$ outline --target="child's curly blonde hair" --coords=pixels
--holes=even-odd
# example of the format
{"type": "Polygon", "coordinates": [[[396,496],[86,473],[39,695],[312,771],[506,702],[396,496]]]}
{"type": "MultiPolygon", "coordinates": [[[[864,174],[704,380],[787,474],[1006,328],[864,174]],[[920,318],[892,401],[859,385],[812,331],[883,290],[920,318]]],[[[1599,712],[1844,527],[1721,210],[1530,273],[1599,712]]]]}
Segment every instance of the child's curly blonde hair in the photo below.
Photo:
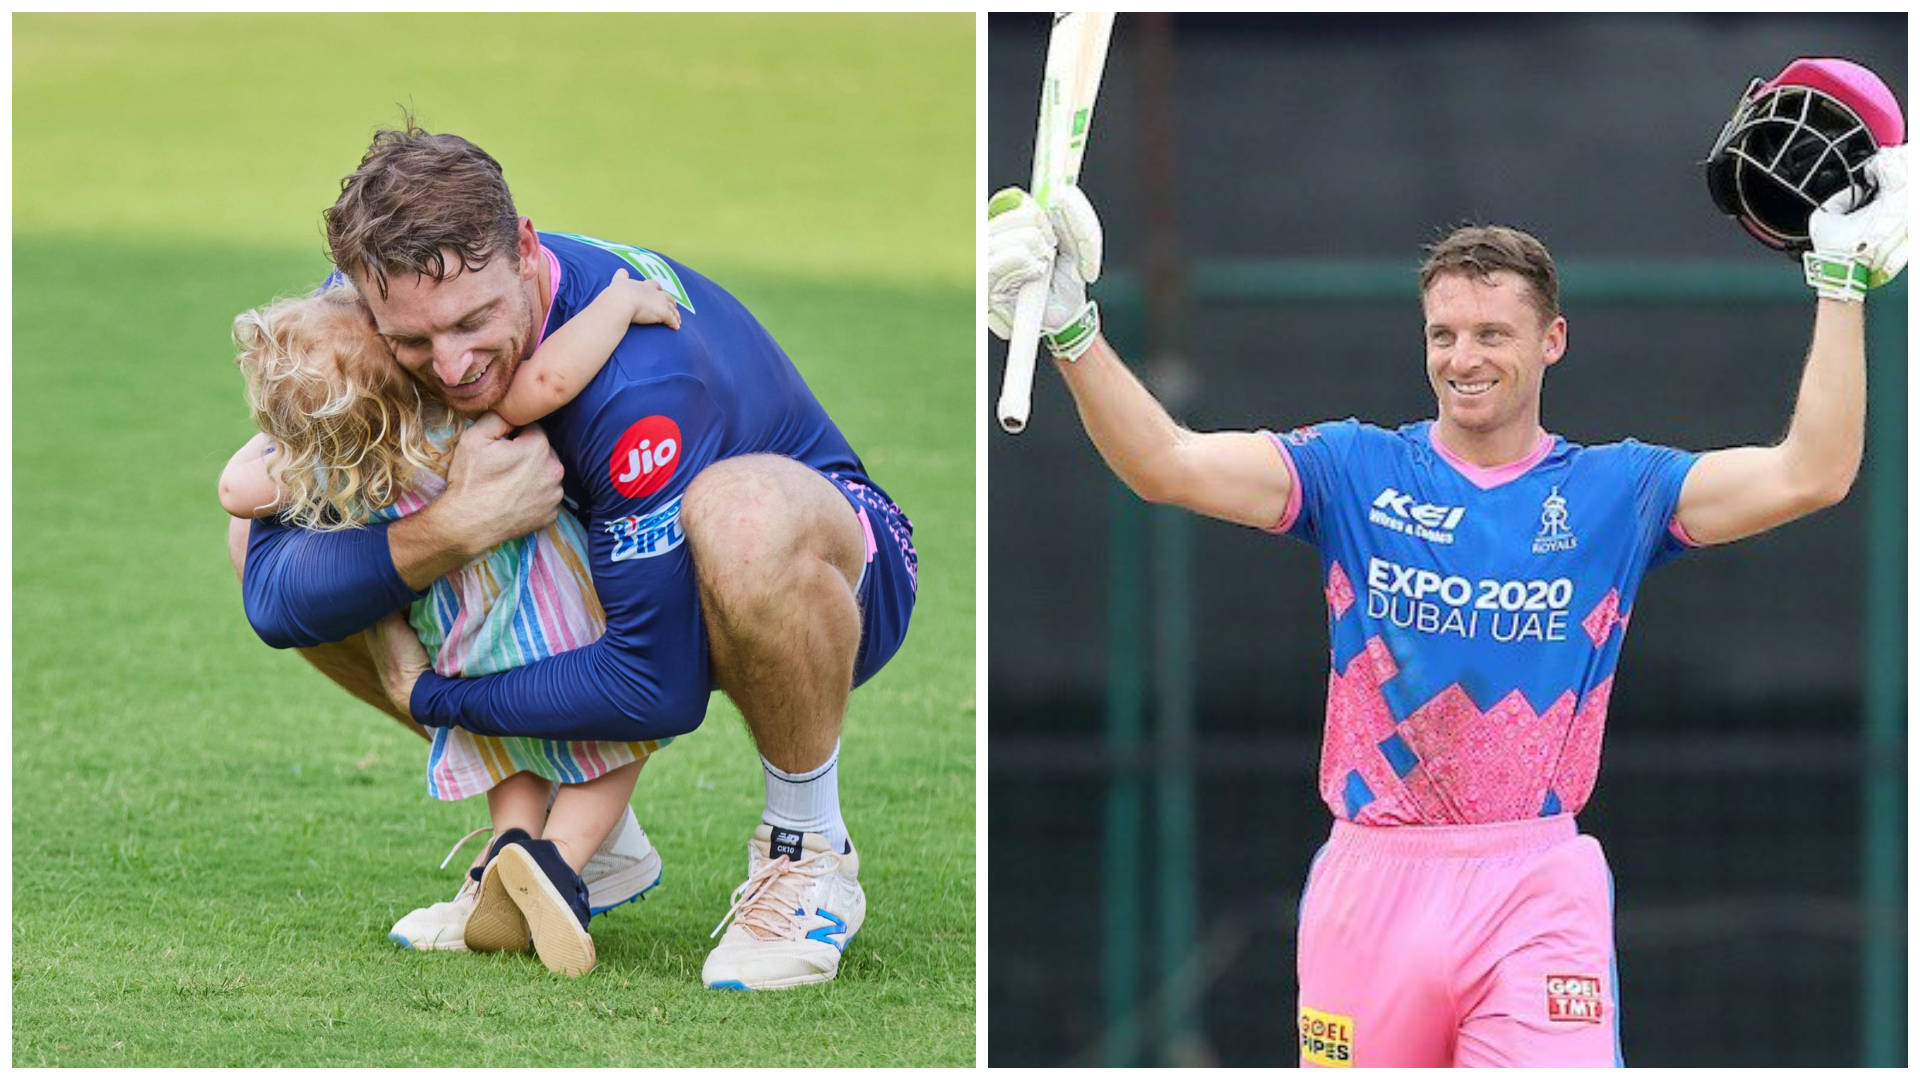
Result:
{"type": "Polygon", "coordinates": [[[391,357],[377,333],[371,314],[350,285],[340,284],[309,297],[283,299],[237,316],[232,329],[254,421],[277,447],[269,466],[282,492],[282,515],[294,524],[319,531],[363,526],[372,512],[393,505],[424,471],[443,475],[449,449],[436,445],[430,434],[452,423],[445,405],[427,396],[391,357]]]}

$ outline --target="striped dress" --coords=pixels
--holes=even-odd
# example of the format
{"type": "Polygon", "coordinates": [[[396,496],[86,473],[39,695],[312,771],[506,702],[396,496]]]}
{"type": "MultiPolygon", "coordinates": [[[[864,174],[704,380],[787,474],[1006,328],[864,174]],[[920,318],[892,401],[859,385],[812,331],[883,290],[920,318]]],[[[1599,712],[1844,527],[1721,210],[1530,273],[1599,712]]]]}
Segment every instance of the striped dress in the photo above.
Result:
{"type": "MultiPolygon", "coordinates": [[[[605,623],[587,562],[585,531],[569,513],[561,512],[555,523],[536,533],[497,546],[463,568],[434,582],[426,596],[413,604],[409,620],[432,659],[433,671],[445,677],[474,677],[503,671],[590,643],[601,635],[605,623]]],[[[451,801],[481,793],[516,772],[531,772],[558,783],[582,783],[649,755],[673,740],[630,742],[564,741],[479,735],[457,728],[433,728],[426,784],[433,798],[451,801]]],[[[445,481],[428,475],[395,505],[372,513],[374,521],[397,519],[417,511],[445,491],[445,481]]]]}

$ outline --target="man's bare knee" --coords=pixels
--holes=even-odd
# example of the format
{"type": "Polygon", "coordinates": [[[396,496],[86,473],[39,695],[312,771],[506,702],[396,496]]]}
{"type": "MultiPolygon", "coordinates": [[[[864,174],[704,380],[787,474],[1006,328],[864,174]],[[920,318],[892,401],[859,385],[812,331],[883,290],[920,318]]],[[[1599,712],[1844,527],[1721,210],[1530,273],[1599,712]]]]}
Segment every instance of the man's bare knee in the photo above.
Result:
{"type": "Polygon", "coordinates": [[[859,578],[865,555],[864,537],[852,508],[832,483],[802,463],[772,455],[749,455],[716,462],[693,479],[684,497],[680,517],[703,584],[727,588],[741,578],[770,584],[788,575],[799,561],[818,558],[836,569],[851,587],[859,578]]]}

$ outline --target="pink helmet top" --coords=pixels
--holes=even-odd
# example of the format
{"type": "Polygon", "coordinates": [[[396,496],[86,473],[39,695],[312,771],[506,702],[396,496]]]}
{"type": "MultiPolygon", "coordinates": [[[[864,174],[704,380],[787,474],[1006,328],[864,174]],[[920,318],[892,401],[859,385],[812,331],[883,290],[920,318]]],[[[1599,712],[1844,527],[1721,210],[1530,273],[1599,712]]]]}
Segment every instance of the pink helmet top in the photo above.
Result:
{"type": "Polygon", "coordinates": [[[1864,122],[1879,146],[1895,146],[1905,143],[1904,119],[1898,102],[1891,91],[1877,75],[1861,65],[1840,58],[1803,58],[1792,61],[1777,77],[1761,85],[1762,92],[1785,86],[1803,86],[1827,95],[1849,108],[1864,122]]]}

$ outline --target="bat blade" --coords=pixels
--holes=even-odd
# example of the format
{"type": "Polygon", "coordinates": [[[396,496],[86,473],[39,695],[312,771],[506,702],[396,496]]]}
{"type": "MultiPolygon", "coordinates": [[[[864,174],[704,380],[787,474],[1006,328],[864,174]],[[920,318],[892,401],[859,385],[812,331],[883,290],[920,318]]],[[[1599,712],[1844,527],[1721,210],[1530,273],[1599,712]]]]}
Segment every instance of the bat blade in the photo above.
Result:
{"type": "MultiPolygon", "coordinates": [[[[1043,208],[1050,206],[1054,190],[1077,182],[1112,30],[1114,14],[1094,12],[1055,13],[1040,97],[1031,182],[1031,194],[1043,208]]],[[[1003,429],[1015,435],[1025,429],[1030,409],[1032,380],[1046,293],[1045,283],[1051,275],[1051,265],[1038,284],[1022,290],[1017,304],[997,414],[1003,429]]]]}

